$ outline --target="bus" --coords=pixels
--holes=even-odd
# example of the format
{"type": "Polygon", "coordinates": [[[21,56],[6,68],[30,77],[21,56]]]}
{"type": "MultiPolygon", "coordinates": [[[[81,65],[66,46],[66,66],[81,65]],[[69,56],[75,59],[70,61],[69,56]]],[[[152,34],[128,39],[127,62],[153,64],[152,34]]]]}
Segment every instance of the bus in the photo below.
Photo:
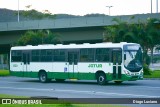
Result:
{"type": "Polygon", "coordinates": [[[139,80],[143,79],[142,55],[142,49],[140,45],[135,43],[128,43],[124,42],[118,43],[113,43],[109,42],[107,43],[101,43],[91,44],[87,43],[81,44],[70,44],[66,45],[60,44],[55,45],[49,44],[33,46],[32,45],[11,47],[10,54],[10,71],[11,75],[21,77],[26,77],[39,78],[39,81],[44,83],[49,81],[53,79],[60,82],[67,80],[73,79],[80,80],[96,80],[98,84],[103,85],[107,83],[108,81],[112,81],[118,84],[122,83],[124,81],[132,81],[139,80]]]}

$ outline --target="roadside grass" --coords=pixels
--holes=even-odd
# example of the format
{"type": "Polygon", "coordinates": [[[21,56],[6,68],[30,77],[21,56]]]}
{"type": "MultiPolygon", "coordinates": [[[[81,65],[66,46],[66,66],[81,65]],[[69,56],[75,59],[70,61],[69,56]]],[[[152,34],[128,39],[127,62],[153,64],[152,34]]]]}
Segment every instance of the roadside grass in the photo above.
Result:
{"type": "MultiPolygon", "coordinates": [[[[109,104],[77,104],[65,103],[62,101],[58,102],[57,101],[57,105],[56,103],[54,104],[22,104],[24,105],[21,104],[0,104],[1,107],[3,105],[3,107],[130,107],[128,106],[121,105],[115,104],[117,105],[109,104]],[[60,103],[61,102],[63,103],[60,103]]],[[[28,98],[30,97],[22,96],[8,95],[6,94],[0,94],[0,98],[28,98]]],[[[53,100],[48,101],[50,102],[53,100]]]]}
{"type": "Polygon", "coordinates": [[[151,71],[151,75],[144,75],[144,78],[160,78],[160,70],[154,70],[156,71],[151,71]]]}
{"type": "Polygon", "coordinates": [[[30,97],[22,96],[10,95],[6,94],[0,94],[0,98],[28,98],[30,97]]]}
{"type": "Polygon", "coordinates": [[[9,76],[10,75],[9,70],[0,70],[0,76],[9,76]]]}

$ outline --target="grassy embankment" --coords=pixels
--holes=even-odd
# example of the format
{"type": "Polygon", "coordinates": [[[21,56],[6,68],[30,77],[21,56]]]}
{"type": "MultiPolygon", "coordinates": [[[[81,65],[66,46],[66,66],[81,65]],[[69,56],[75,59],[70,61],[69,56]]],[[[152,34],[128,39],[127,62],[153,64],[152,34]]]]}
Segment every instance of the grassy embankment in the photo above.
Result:
{"type": "Polygon", "coordinates": [[[151,75],[144,75],[144,78],[160,78],[160,70],[154,70],[156,71],[151,71],[151,75]]]}
{"type": "Polygon", "coordinates": [[[9,76],[10,72],[9,74],[9,70],[0,70],[0,76],[9,76]]]}

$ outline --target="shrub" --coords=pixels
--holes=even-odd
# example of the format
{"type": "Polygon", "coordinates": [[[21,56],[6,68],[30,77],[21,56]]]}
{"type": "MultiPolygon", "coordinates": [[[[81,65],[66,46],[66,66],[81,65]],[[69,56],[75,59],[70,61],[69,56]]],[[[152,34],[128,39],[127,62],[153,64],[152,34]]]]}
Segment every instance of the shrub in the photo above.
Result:
{"type": "Polygon", "coordinates": [[[151,75],[151,70],[150,70],[148,65],[146,64],[144,64],[143,67],[144,75],[151,75]]]}

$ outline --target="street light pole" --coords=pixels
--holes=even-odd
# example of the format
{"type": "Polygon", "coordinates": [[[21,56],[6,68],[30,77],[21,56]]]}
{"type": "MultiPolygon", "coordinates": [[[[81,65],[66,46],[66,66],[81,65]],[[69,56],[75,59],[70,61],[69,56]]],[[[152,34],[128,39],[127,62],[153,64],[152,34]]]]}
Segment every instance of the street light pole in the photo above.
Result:
{"type": "Polygon", "coordinates": [[[152,0],[151,1],[151,15],[152,13],[152,0]]]}
{"type": "Polygon", "coordinates": [[[105,6],[109,8],[109,16],[110,14],[110,8],[114,6],[105,6]]]}
{"type": "Polygon", "coordinates": [[[18,1],[18,23],[19,21],[19,0],[18,1]]]}
{"type": "Polygon", "coordinates": [[[158,0],[156,1],[157,7],[157,14],[158,12],[158,0]]]}

